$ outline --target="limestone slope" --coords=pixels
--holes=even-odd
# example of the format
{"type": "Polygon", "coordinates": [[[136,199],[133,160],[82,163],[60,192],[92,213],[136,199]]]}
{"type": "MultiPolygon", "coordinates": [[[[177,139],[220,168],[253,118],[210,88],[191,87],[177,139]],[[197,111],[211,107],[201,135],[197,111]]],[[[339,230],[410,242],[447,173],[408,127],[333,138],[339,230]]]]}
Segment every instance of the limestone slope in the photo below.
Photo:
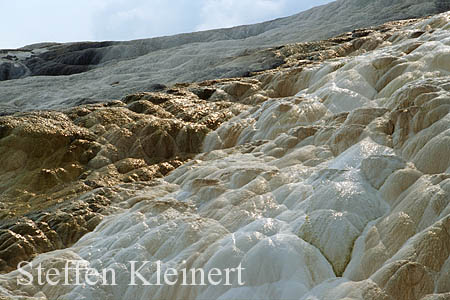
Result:
{"type": "MultiPolygon", "coordinates": [[[[0,276],[0,293],[5,297],[21,299],[242,299],[400,299],[411,300],[449,299],[450,289],[450,12],[428,18],[393,22],[374,28],[347,33],[322,42],[286,45],[273,50],[275,55],[284,56],[285,63],[276,69],[260,72],[249,77],[217,80],[180,85],[160,93],[133,95],[115,103],[73,108],[63,112],[17,114],[1,118],[5,125],[0,142],[10,141],[20,145],[21,138],[39,137],[44,140],[48,137],[45,127],[27,126],[27,120],[47,117],[53,125],[50,135],[58,135],[65,126],[76,128],[87,136],[91,132],[105,147],[88,166],[119,181],[125,178],[118,174],[121,167],[111,154],[130,144],[124,141],[132,134],[120,128],[127,129],[143,139],[155,132],[164,135],[160,128],[135,132],[130,129],[140,122],[170,113],[182,120],[202,124],[203,119],[183,111],[195,112],[196,105],[205,105],[215,112],[221,102],[228,117],[215,121],[202,140],[201,153],[163,177],[146,184],[137,178],[134,186],[111,183],[114,193],[108,194],[105,188],[92,190],[113,202],[112,210],[98,225],[69,248],[36,256],[32,263],[60,269],[70,260],[83,260],[83,264],[97,269],[110,268],[116,270],[118,286],[98,285],[18,285],[19,271],[14,271],[0,276]],[[157,261],[161,261],[163,269],[203,268],[207,272],[213,268],[245,267],[243,286],[237,285],[238,277],[232,276],[232,285],[130,286],[129,260],[152,261],[141,273],[155,283],[157,261]],[[171,93],[179,96],[180,114],[174,114],[178,106],[157,102],[171,93]],[[102,124],[111,116],[124,114],[131,119],[108,127],[102,124]],[[107,131],[94,130],[90,123],[103,125],[107,131]],[[235,107],[240,113],[233,117],[235,107]]],[[[17,234],[10,228],[13,237],[26,241],[28,232],[17,234]]],[[[13,238],[4,238],[1,245],[6,245],[13,238]]],[[[62,144],[63,152],[69,146],[62,144]]]]}
{"type": "Polygon", "coordinates": [[[226,120],[236,115],[247,106],[224,101],[208,102],[200,99],[192,92],[173,89],[163,93],[129,95],[122,101],[115,101],[107,104],[87,105],[61,111],[44,111],[18,114],[0,118],[0,272],[16,269],[18,262],[31,259],[37,254],[70,246],[86,233],[93,230],[105,215],[124,206],[117,203],[130,196],[140,189],[154,185],[153,180],[162,177],[200,152],[204,137],[226,120]]]}
{"type": "Polygon", "coordinates": [[[301,66],[314,65],[328,59],[356,54],[373,48],[413,20],[404,22],[383,25],[377,28],[360,30],[323,41],[288,45],[277,48],[273,55],[284,57],[286,61],[281,70],[289,70],[286,77],[280,70],[264,72],[256,77],[214,80],[191,84],[179,84],[171,88],[160,87],[161,92],[132,94],[120,100],[94,105],[84,105],[58,111],[46,111],[17,114],[0,118],[1,133],[0,148],[2,158],[0,172],[1,230],[0,263],[2,272],[14,269],[18,261],[31,259],[38,254],[70,246],[86,233],[93,230],[103,217],[118,209],[117,203],[141,188],[153,185],[153,180],[164,175],[199,153],[206,134],[248,107],[238,102],[255,105],[272,97],[281,97],[296,94],[298,87],[285,78],[294,78],[301,66]],[[13,260],[10,253],[16,253],[13,260]],[[114,185],[122,185],[117,190],[114,185]]]}
{"type": "Polygon", "coordinates": [[[323,39],[357,28],[378,25],[390,20],[425,16],[450,9],[442,0],[361,1],[357,0],[341,0],[289,17],[253,25],[178,35],[174,36],[126,42],[105,42],[62,44],[46,43],[9,51],[0,51],[0,114],[7,114],[13,112],[34,109],[59,108],[87,103],[121,98],[128,94],[145,91],[154,91],[154,84],[165,84],[219,78],[241,76],[250,72],[270,69],[283,63],[283,59],[264,49],[285,44],[323,39]]]}

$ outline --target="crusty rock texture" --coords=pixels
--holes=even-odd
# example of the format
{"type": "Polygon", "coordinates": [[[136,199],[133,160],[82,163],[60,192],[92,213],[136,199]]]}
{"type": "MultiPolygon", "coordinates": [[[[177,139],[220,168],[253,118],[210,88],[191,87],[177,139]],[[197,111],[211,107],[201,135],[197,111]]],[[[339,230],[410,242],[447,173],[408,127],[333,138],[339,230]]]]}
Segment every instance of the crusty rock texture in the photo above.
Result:
{"type": "MultiPolygon", "coordinates": [[[[448,10],[441,0],[398,0],[394,1],[378,0],[339,0],[289,17],[252,25],[184,34],[172,36],[124,42],[85,42],[64,44],[52,43],[43,43],[12,50],[0,50],[0,115],[26,110],[56,108],[60,109],[68,106],[122,98],[126,95],[143,91],[153,91],[158,84],[170,85],[179,82],[190,82],[210,79],[243,76],[251,72],[271,69],[284,63],[283,58],[266,49],[293,43],[325,39],[354,29],[378,25],[394,20],[423,17],[448,10]]],[[[356,32],[355,36],[362,37],[365,33],[356,32]]]]}
{"type": "MultiPolygon", "coordinates": [[[[247,109],[245,105],[225,101],[207,102],[183,87],[176,87],[160,93],[141,93],[128,96],[122,100],[103,104],[84,105],[62,111],[40,111],[0,117],[0,229],[0,271],[14,269],[18,262],[29,259],[39,253],[70,246],[86,233],[92,230],[110,210],[109,206],[124,199],[143,187],[151,185],[153,180],[162,177],[200,152],[203,139],[212,130],[241,111],[247,109]],[[119,190],[112,187],[119,184],[123,184],[119,190]]],[[[193,91],[200,93],[206,89],[197,85],[193,91]]]]}
{"type": "MultiPolygon", "coordinates": [[[[450,11],[430,17],[390,22],[379,26],[347,32],[324,41],[292,44],[261,50],[284,61],[277,68],[249,73],[244,77],[226,78],[169,86],[153,86],[154,92],[133,93],[119,100],[54,110],[15,113],[0,118],[1,186],[3,208],[0,238],[1,269],[7,274],[0,275],[0,295],[15,299],[300,299],[420,300],[449,299],[450,288],[450,11]],[[129,260],[151,261],[141,274],[155,283],[157,261],[167,268],[244,268],[244,286],[237,285],[236,274],[232,275],[231,285],[146,285],[130,286],[129,260]],[[35,265],[61,270],[59,279],[64,281],[64,267],[70,260],[83,260],[83,266],[99,269],[110,268],[116,271],[117,285],[60,285],[42,284],[20,285],[21,272],[14,269],[20,260],[30,260],[35,265]]],[[[28,265],[28,271],[36,277],[38,271],[28,265]]],[[[362,8],[370,1],[360,1],[362,8]]]]}

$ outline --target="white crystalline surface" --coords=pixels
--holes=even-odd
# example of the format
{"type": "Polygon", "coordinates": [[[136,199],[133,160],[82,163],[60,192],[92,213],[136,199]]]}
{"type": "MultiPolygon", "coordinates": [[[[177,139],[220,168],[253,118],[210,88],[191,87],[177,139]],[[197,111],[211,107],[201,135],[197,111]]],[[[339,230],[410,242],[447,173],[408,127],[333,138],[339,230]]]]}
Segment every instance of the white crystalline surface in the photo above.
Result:
{"type": "Polygon", "coordinates": [[[408,28],[371,52],[324,63],[314,69],[305,69],[309,83],[296,96],[269,100],[224,124],[205,139],[203,153],[162,180],[159,186],[141,192],[139,196],[129,199],[130,209],[107,218],[93,232],[86,235],[71,248],[38,256],[33,262],[60,268],[70,259],[83,259],[87,265],[97,269],[114,268],[117,274],[117,286],[17,286],[18,271],[0,276],[1,292],[8,296],[60,299],[448,299],[450,290],[450,114],[450,13],[439,15],[408,28]],[[162,268],[226,268],[242,265],[244,285],[238,287],[236,276],[232,275],[232,286],[202,286],[129,286],[130,270],[128,261],[153,261],[140,273],[155,282],[156,261],[162,261],[162,268]],[[409,34],[418,30],[426,31],[420,38],[408,38],[409,34]],[[350,112],[343,123],[338,121],[342,112],[350,112]]]}

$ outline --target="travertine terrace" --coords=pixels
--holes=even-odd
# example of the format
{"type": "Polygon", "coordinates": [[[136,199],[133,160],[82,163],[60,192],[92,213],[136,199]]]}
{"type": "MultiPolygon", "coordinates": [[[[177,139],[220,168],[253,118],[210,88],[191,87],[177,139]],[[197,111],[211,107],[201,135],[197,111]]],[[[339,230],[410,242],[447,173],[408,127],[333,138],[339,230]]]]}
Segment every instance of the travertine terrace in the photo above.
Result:
{"type": "MultiPolygon", "coordinates": [[[[349,299],[435,300],[450,299],[450,17],[448,12],[425,18],[392,22],[343,34],[320,42],[293,44],[263,50],[272,57],[281,57],[284,63],[273,69],[250,73],[246,76],[161,87],[158,92],[132,94],[118,101],[83,105],[56,111],[23,112],[0,118],[1,192],[6,199],[19,199],[2,210],[3,217],[11,221],[3,226],[0,237],[0,252],[4,274],[0,276],[0,294],[13,299],[349,299]],[[245,286],[128,286],[129,271],[124,266],[130,260],[162,261],[163,268],[245,266],[245,286]],[[18,285],[13,253],[20,253],[16,260],[30,259],[47,267],[63,268],[65,261],[83,259],[88,267],[117,269],[117,286],[84,286],[18,285]]],[[[141,272],[151,279],[156,268],[153,264],[141,272]]]]}

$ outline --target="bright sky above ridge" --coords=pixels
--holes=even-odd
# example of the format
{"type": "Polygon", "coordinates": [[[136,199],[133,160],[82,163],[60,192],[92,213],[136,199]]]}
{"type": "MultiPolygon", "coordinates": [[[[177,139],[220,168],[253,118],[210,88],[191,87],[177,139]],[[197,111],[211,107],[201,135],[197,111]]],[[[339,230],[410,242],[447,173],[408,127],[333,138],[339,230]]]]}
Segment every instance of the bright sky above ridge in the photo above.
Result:
{"type": "Polygon", "coordinates": [[[128,40],[166,35],[255,23],[291,15],[310,8],[327,3],[333,0],[174,0],[69,0],[0,0],[0,10],[2,14],[0,21],[0,49],[21,47],[29,44],[41,42],[62,42],[96,40],[128,40]]]}

